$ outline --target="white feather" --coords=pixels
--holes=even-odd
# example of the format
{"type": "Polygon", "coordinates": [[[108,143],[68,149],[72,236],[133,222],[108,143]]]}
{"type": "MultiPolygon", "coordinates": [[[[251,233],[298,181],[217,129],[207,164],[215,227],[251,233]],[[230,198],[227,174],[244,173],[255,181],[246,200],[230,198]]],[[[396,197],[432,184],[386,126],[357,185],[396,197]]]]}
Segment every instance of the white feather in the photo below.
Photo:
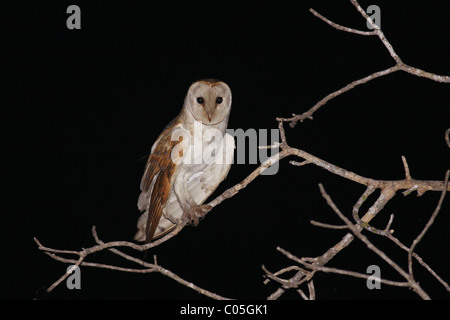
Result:
{"type": "MultiPolygon", "coordinates": [[[[235,145],[233,136],[225,134],[223,139],[221,139],[221,146],[216,150],[219,150],[214,162],[205,166],[204,169],[189,176],[186,182],[188,185],[188,190],[196,204],[200,205],[204,203],[207,198],[215,191],[217,187],[227,176],[233,161],[235,145]]],[[[155,238],[175,227],[177,223],[182,219],[183,211],[173,190],[170,193],[169,198],[163,209],[163,213],[154,236],[155,238]]],[[[147,211],[139,218],[137,225],[139,230],[134,239],[140,241],[145,241],[145,229],[148,215],[147,211]]],[[[138,204],[144,205],[148,203],[155,179],[154,179],[148,193],[145,194],[141,193],[138,204]]]]}

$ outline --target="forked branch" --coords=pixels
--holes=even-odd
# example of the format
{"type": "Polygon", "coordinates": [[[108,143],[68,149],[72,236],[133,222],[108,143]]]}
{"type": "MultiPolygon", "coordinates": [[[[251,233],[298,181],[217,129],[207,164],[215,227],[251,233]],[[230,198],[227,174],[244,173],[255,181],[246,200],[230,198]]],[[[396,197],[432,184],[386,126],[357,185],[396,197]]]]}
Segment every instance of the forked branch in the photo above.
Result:
{"type": "Polygon", "coordinates": [[[327,95],[319,101],[307,111],[301,114],[292,114],[292,117],[286,118],[278,118],[286,122],[289,122],[291,127],[295,127],[298,121],[302,122],[306,119],[313,119],[313,114],[330,100],[350,90],[359,85],[363,84],[380,77],[399,71],[403,71],[419,77],[424,77],[437,82],[446,83],[450,83],[450,76],[439,75],[425,71],[421,69],[410,66],[404,63],[385,36],[383,32],[372,20],[361,7],[356,0],[350,0],[350,1],[371,27],[372,31],[362,31],[340,25],[326,18],[313,9],[309,9],[312,14],[331,26],[336,29],[342,31],[365,36],[378,36],[378,37],[386,48],[395,62],[395,65],[391,67],[371,74],[363,78],[356,80],[337,90],[327,95]]]}

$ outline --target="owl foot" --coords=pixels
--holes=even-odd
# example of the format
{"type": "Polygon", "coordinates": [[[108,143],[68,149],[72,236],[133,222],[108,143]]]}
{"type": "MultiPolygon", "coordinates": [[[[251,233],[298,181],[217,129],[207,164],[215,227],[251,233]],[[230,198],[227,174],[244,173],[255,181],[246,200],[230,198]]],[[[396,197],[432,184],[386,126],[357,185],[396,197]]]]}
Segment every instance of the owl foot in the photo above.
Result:
{"type": "Polygon", "coordinates": [[[207,212],[211,210],[212,207],[209,205],[198,205],[194,204],[196,205],[191,205],[190,210],[191,211],[185,212],[184,211],[183,218],[189,224],[193,224],[191,225],[197,226],[200,220],[205,216],[207,212]]]}

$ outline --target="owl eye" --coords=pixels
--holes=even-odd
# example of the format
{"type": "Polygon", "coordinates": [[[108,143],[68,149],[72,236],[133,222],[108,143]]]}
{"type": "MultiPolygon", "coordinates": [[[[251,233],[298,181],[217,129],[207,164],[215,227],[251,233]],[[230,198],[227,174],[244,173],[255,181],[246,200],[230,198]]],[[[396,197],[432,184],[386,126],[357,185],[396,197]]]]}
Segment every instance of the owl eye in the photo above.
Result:
{"type": "Polygon", "coordinates": [[[196,99],[197,103],[201,104],[205,102],[204,101],[203,97],[199,97],[196,99]]]}
{"type": "Polygon", "coordinates": [[[223,102],[223,98],[222,97],[218,97],[216,100],[217,105],[218,104],[221,104],[223,102]]]}

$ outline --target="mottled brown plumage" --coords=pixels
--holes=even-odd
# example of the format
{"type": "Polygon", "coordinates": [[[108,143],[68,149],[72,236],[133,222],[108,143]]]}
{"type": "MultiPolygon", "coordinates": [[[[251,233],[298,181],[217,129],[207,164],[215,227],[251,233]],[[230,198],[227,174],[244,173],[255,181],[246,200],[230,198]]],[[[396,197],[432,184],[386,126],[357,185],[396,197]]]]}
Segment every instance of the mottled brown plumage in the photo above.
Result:
{"type": "Polygon", "coordinates": [[[169,158],[164,155],[171,154],[173,147],[177,145],[178,141],[170,141],[170,137],[169,132],[164,131],[154,149],[148,160],[146,169],[141,181],[141,190],[147,193],[154,178],[156,179],[151,196],[150,204],[148,211],[151,213],[146,226],[146,237],[147,241],[152,240],[162,214],[162,210],[163,204],[167,201],[172,183],[171,180],[176,169],[176,164],[169,158]]]}

